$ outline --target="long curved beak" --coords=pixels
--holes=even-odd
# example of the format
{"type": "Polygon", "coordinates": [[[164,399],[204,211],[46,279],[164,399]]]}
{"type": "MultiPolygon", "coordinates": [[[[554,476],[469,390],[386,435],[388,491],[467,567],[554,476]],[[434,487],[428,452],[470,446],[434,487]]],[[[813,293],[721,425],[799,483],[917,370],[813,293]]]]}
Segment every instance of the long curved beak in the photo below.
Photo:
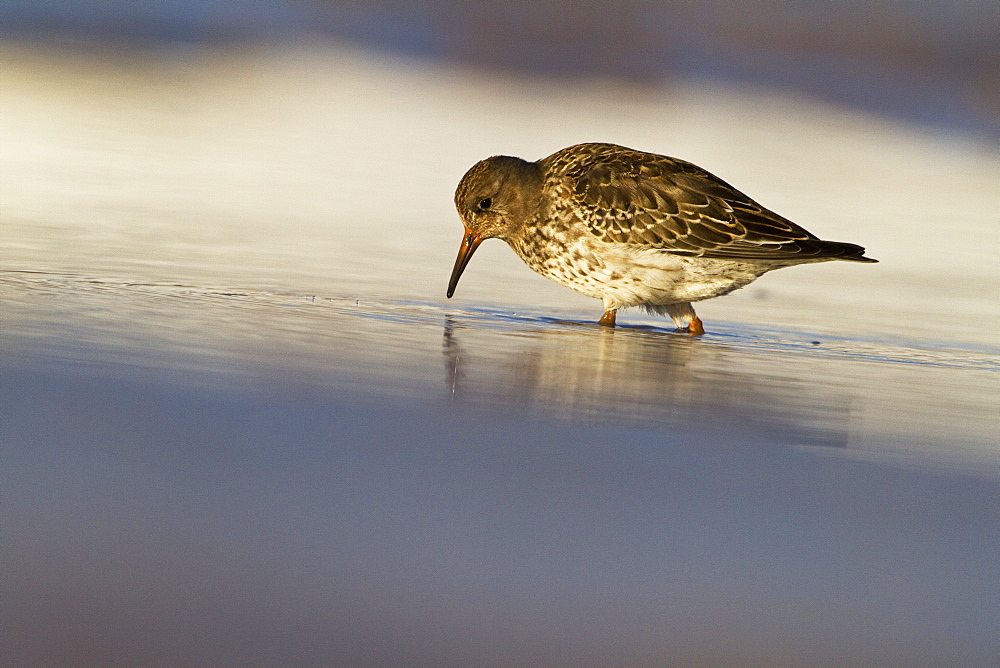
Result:
{"type": "Polygon", "coordinates": [[[465,232],[453,270],[449,282],[447,292],[447,298],[452,298],[459,279],[475,251],[482,242],[484,238],[465,227],[465,232]]]}

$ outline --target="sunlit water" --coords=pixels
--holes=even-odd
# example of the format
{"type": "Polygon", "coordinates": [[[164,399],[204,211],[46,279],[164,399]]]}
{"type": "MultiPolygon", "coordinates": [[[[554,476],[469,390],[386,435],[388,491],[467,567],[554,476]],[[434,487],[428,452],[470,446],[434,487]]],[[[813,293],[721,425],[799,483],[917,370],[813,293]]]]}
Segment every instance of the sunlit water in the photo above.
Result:
{"type": "Polygon", "coordinates": [[[693,87],[655,91],[505,78],[378,60],[330,49],[275,53],[212,53],[146,61],[50,52],[6,45],[0,115],[2,349],[4,560],[15,585],[2,605],[18,621],[4,661],[275,661],[387,663],[987,662],[999,654],[1000,514],[1000,325],[996,149],[795,100],[693,87]],[[698,306],[709,333],[699,340],[673,333],[664,320],[626,312],[613,332],[595,325],[600,305],[535,276],[498,241],[483,245],[450,303],[443,294],[460,235],[450,193],[468,165],[495,152],[535,158],[577,141],[612,141],[694,160],[825,238],[863,243],[881,265],[831,264],[777,271],[739,293],[698,306]]]}

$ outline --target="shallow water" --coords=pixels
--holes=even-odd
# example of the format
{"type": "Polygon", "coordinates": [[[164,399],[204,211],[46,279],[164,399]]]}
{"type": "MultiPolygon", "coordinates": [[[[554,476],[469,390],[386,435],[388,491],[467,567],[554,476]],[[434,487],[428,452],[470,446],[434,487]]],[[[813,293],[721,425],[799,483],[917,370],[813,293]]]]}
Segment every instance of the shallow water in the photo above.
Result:
{"type": "Polygon", "coordinates": [[[998,655],[1000,463],[996,422],[1000,381],[995,148],[792,99],[687,86],[665,93],[496,77],[488,96],[477,73],[425,67],[324,48],[295,52],[210,52],[179,59],[123,60],[111,54],[66,54],[7,44],[0,110],[2,360],[4,560],[14,586],[3,602],[17,640],[0,653],[3,661],[426,663],[988,663],[998,655]],[[449,198],[456,182],[474,160],[498,152],[537,157],[572,143],[598,138],[697,161],[821,236],[865,244],[880,265],[837,263],[777,271],[732,296],[698,305],[709,334],[698,340],[673,333],[664,320],[626,312],[613,332],[595,325],[600,305],[531,274],[500,242],[483,245],[450,302],[443,294],[461,232],[449,198]]]}

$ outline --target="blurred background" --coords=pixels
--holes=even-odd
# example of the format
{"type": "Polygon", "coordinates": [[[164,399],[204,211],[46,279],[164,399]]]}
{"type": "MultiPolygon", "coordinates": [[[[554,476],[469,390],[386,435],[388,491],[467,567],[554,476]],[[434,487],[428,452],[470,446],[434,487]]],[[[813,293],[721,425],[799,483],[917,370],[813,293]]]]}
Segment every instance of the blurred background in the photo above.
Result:
{"type": "Polygon", "coordinates": [[[1000,458],[996,426],[1000,364],[1000,2],[934,0],[731,2],[170,0],[103,1],[5,0],[0,4],[0,444],[0,664],[723,665],[996,665],[1000,650],[1000,458]],[[862,244],[881,264],[828,263],[773,272],[742,291],[697,306],[709,334],[700,340],[674,335],[668,322],[629,310],[613,332],[593,325],[601,305],[531,273],[500,241],[482,245],[451,301],[443,296],[462,231],[451,198],[470,165],[494,153],[536,159],[583,141],[610,141],[693,161],[823,238],[862,244]]]}
{"type": "Polygon", "coordinates": [[[312,41],[331,42],[379,53],[494,70],[560,77],[613,79],[668,89],[676,80],[703,80],[745,88],[763,88],[802,94],[940,128],[995,134],[1000,126],[1000,7],[988,0],[879,0],[714,2],[545,0],[540,2],[380,1],[265,0],[249,3],[232,0],[137,0],[132,2],[8,0],[5,4],[0,38],[34,41],[50,47],[120,49],[175,58],[197,58],[199,48],[249,46],[281,49],[312,41]]]}
{"type": "Polygon", "coordinates": [[[809,0],[726,2],[675,2],[546,0],[541,2],[378,1],[366,2],[196,0],[115,2],[9,0],[5,5],[2,38],[31,40],[52,47],[149,50],[163,57],[196,58],[198,48],[246,46],[284,48],[306,41],[333,42],[379,53],[506,71],[561,77],[600,77],[668,88],[674,80],[705,80],[734,86],[794,92],[940,128],[995,134],[1000,126],[1000,9],[995,2],[942,0],[911,2],[905,0],[816,2],[809,0]]]}

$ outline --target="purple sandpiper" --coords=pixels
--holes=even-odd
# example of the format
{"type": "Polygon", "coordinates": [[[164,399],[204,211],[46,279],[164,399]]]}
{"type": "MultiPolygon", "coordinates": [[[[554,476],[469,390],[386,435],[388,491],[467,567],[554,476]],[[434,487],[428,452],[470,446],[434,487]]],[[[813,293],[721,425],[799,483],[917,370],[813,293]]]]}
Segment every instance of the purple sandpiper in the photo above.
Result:
{"type": "Polygon", "coordinates": [[[745,286],[770,270],[799,264],[835,260],[878,262],[864,255],[864,248],[855,244],[822,240],[789,220],[769,210],[704,169],[682,160],[605,143],[586,143],[568,147],[535,162],[508,156],[495,156],[478,162],[464,176],[456,189],[455,204],[466,229],[447,289],[449,299],[475,250],[487,238],[501,238],[537,273],[584,294],[602,300],[605,311],[599,324],[614,327],[618,309],[639,306],[651,312],[670,316],[678,330],[701,336],[705,330],[691,303],[723,295],[745,286]]]}

